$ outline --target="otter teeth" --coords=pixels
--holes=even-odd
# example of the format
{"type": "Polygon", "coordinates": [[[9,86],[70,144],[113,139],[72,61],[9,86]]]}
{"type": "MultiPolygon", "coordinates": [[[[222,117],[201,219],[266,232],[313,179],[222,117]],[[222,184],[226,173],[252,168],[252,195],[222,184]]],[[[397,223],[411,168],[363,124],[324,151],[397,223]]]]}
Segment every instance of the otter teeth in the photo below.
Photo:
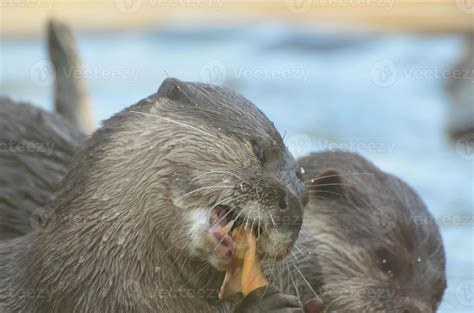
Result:
{"type": "Polygon", "coordinates": [[[228,206],[220,205],[213,209],[211,213],[210,221],[211,225],[216,226],[214,225],[218,224],[222,226],[230,227],[230,231],[232,231],[246,222],[246,228],[249,223],[253,225],[253,232],[257,240],[263,232],[262,227],[258,225],[259,223],[248,220],[241,216],[237,213],[237,209],[233,209],[228,206]]]}

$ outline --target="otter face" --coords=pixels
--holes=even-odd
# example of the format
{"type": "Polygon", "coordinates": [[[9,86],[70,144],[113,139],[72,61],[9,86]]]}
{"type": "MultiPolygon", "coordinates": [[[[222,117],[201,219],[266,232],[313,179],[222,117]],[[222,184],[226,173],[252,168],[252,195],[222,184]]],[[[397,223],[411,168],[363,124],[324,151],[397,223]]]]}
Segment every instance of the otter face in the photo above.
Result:
{"type": "Polygon", "coordinates": [[[306,210],[301,239],[296,245],[311,252],[301,264],[301,269],[315,289],[319,290],[326,312],[398,312],[431,313],[436,311],[439,306],[446,286],[444,249],[437,225],[416,193],[400,180],[379,170],[359,156],[338,152],[321,156],[315,155],[304,158],[299,162],[307,170],[309,178],[314,178],[312,184],[308,187],[312,196],[306,210]],[[330,167],[339,169],[326,171],[314,168],[317,161],[324,165],[324,159],[330,167]],[[354,164],[353,169],[346,164],[354,164]],[[334,161],[327,162],[328,158],[334,161]]]}
{"type": "Polygon", "coordinates": [[[186,83],[173,79],[168,79],[161,86],[151,106],[146,104],[131,109],[150,123],[158,123],[160,128],[156,136],[160,138],[158,163],[157,167],[167,168],[171,178],[166,182],[172,204],[174,226],[170,231],[174,246],[177,241],[190,257],[209,262],[218,270],[226,270],[233,248],[233,238],[222,228],[227,224],[232,223],[231,229],[243,224],[254,232],[257,237],[257,249],[263,258],[280,258],[287,254],[296,240],[302,223],[304,205],[307,201],[307,194],[300,169],[284,145],[280,135],[265,115],[246,99],[226,89],[204,84],[186,83]]]}

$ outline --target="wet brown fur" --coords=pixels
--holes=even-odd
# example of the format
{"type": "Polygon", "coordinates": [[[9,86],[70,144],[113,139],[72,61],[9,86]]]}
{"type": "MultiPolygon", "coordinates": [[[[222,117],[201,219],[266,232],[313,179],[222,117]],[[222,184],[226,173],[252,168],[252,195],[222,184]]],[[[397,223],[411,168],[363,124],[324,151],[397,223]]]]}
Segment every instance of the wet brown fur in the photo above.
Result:
{"type": "MultiPolygon", "coordinates": [[[[305,179],[310,193],[310,201],[305,210],[305,221],[296,248],[287,260],[300,289],[299,293],[303,300],[315,295],[312,289],[322,297],[326,312],[377,312],[398,313],[402,312],[425,313],[436,312],[446,287],[445,258],[443,244],[436,223],[424,204],[412,188],[395,176],[383,172],[361,156],[352,153],[328,151],[309,155],[297,161],[306,171],[305,179]]],[[[287,272],[283,271],[284,286],[294,286],[287,272]]]]}
{"type": "Polygon", "coordinates": [[[188,215],[199,208],[209,208],[219,202],[244,211],[245,217],[260,218],[263,225],[270,214],[286,210],[299,217],[300,221],[290,225],[278,222],[260,248],[271,257],[283,256],[296,238],[301,225],[302,206],[306,201],[306,190],[303,182],[296,177],[298,168],[271,122],[250,102],[229,90],[205,84],[184,83],[175,79],[167,79],[156,93],[111,118],[89,139],[76,157],[58,192],[56,199],[49,206],[47,223],[40,229],[25,236],[0,243],[0,311],[5,312],[141,312],[203,312],[225,310],[215,299],[223,274],[209,264],[208,255],[191,254],[188,215]],[[255,157],[255,144],[265,152],[264,159],[255,157]],[[223,183],[226,188],[196,190],[223,183]],[[233,174],[224,175],[210,172],[220,170],[233,174]],[[284,239],[285,244],[277,245],[277,239],[284,239]],[[242,196],[238,203],[231,197],[242,196]]]}

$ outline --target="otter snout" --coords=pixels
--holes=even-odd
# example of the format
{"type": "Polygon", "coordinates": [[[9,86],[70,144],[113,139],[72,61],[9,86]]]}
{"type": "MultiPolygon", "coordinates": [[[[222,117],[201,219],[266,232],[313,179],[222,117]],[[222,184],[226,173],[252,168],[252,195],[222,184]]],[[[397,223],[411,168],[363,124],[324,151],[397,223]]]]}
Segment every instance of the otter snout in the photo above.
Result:
{"type": "Polygon", "coordinates": [[[293,232],[297,235],[301,228],[303,221],[303,207],[300,201],[296,195],[290,191],[286,190],[281,190],[280,192],[279,209],[276,214],[275,221],[278,227],[282,227],[287,228],[293,232]]]}
{"type": "Polygon", "coordinates": [[[250,223],[260,225],[264,231],[264,236],[259,237],[258,244],[258,250],[270,258],[277,259],[283,257],[288,254],[297,238],[303,223],[303,204],[295,193],[286,185],[279,181],[277,177],[260,176],[248,181],[245,185],[242,191],[251,197],[242,208],[243,216],[256,222],[250,223]]]}
{"type": "Polygon", "coordinates": [[[279,182],[276,178],[264,177],[258,177],[242,185],[242,191],[249,195],[258,205],[252,206],[250,210],[246,210],[246,214],[250,216],[254,215],[252,211],[259,211],[259,216],[269,216],[269,225],[279,229],[283,228],[298,233],[301,228],[303,220],[303,206],[298,196],[285,185],[279,182]]]}

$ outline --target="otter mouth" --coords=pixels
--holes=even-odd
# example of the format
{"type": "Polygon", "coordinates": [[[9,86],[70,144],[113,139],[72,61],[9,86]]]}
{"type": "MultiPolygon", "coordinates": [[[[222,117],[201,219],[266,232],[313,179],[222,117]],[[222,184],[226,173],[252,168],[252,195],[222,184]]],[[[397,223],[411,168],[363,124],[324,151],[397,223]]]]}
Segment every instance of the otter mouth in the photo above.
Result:
{"type": "Polygon", "coordinates": [[[218,244],[215,249],[219,253],[223,254],[230,259],[222,285],[219,294],[219,300],[227,300],[238,294],[247,295],[256,289],[268,285],[268,283],[264,276],[257,251],[257,240],[262,237],[263,232],[261,226],[247,218],[243,218],[238,215],[229,206],[220,206],[212,209],[210,220],[211,225],[210,232],[218,244]]]}
{"type": "Polygon", "coordinates": [[[233,244],[234,241],[230,234],[237,228],[242,226],[243,228],[251,230],[258,241],[263,235],[263,229],[259,223],[255,221],[248,218],[244,217],[239,214],[240,210],[232,209],[231,207],[224,205],[220,205],[211,210],[210,223],[211,227],[210,232],[217,237],[215,238],[220,240],[221,244],[226,245],[233,244]]]}
{"type": "MultiPolygon", "coordinates": [[[[268,235],[268,231],[267,226],[265,226],[266,232],[264,232],[260,223],[247,217],[242,216],[241,210],[224,205],[219,205],[212,209],[209,219],[208,239],[213,249],[212,253],[220,260],[228,263],[235,248],[235,236],[232,235],[236,229],[241,228],[247,232],[251,232],[256,241],[259,241],[268,235]]],[[[264,256],[264,252],[257,249],[257,253],[264,256]]]]}

